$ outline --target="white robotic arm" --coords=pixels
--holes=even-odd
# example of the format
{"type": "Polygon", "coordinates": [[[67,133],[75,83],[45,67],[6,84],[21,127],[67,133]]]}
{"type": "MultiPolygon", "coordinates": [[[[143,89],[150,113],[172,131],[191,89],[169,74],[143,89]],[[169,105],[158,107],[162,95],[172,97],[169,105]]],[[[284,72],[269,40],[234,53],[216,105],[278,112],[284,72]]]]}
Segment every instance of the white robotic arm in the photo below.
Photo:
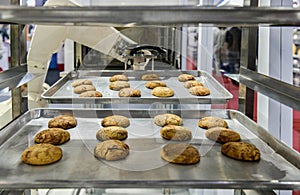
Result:
{"type": "MultiPolygon", "coordinates": [[[[41,76],[28,83],[28,106],[30,109],[38,107],[43,107],[47,104],[40,97],[43,91],[43,85],[51,58],[53,53],[59,50],[65,40],[70,39],[106,54],[111,56],[121,61],[125,61],[119,53],[118,50],[131,44],[135,44],[135,42],[123,35],[113,27],[81,26],[59,26],[37,25],[33,35],[27,57],[28,69],[28,73],[33,73],[41,76]]],[[[44,6],[80,6],[71,0],[48,0],[44,6]]]]}

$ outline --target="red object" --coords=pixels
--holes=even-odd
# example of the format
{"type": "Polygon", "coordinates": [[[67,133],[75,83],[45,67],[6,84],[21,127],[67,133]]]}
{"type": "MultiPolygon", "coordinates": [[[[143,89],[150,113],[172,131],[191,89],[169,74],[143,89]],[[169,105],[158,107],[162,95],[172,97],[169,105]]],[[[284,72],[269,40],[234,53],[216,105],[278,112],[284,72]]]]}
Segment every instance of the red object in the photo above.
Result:
{"type": "Polygon", "coordinates": [[[64,64],[57,64],[57,69],[60,71],[64,71],[64,64]]]}

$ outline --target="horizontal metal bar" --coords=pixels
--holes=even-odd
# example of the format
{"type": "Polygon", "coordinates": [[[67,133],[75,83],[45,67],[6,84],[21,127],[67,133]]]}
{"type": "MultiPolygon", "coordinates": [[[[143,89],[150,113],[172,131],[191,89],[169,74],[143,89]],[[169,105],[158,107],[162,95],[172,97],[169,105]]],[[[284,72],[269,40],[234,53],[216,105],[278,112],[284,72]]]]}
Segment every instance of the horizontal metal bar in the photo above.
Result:
{"type": "Polygon", "coordinates": [[[240,68],[240,75],[239,79],[241,83],[254,90],[268,96],[269,97],[284,104],[300,111],[300,88],[290,84],[281,81],[262,74],[244,68],[240,68]]]}
{"type": "Polygon", "coordinates": [[[296,8],[290,8],[274,7],[270,8],[266,7],[213,7],[187,6],[110,6],[76,7],[27,7],[5,6],[0,6],[0,22],[5,23],[17,23],[54,24],[75,25],[92,24],[90,23],[112,25],[160,25],[183,24],[193,24],[204,23],[246,25],[259,25],[263,24],[268,25],[300,25],[300,9],[296,8]]]}

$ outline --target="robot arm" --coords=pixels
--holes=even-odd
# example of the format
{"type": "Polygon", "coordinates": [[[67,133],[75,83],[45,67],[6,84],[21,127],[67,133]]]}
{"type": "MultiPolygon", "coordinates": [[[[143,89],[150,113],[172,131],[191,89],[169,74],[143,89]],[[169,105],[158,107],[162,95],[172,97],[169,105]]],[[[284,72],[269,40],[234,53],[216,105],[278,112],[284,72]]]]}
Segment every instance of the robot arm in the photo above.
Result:
{"type": "MultiPolygon", "coordinates": [[[[125,61],[120,51],[129,45],[136,43],[123,35],[113,27],[99,27],[93,26],[89,27],[81,26],[59,26],[37,25],[33,35],[28,53],[27,60],[29,73],[33,73],[40,76],[28,83],[28,106],[30,109],[38,107],[44,107],[46,104],[40,97],[43,91],[43,85],[51,58],[52,54],[58,51],[66,39],[70,39],[111,56],[121,61],[125,61]]],[[[80,6],[71,0],[48,0],[44,6],[80,6]]]]}

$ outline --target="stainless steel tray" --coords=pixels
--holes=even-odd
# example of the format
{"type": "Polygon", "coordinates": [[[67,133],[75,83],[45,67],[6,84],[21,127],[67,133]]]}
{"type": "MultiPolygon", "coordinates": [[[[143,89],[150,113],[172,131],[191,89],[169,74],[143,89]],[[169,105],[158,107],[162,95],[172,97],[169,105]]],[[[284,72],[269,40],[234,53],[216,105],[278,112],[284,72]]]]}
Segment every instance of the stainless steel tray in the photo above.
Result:
{"type": "Polygon", "coordinates": [[[179,71],[175,70],[165,71],[166,70],[161,71],[156,71],[91,71],[86,71],[70,72],[56,83],[48,90],[42,94],[42,98],[49,100],[50,103],[86,104],[125,104],[129,103],[142,104],[150,104],[155,102],[175,104],[209,104],[216,103],[214,104],[225,103],[233,97],[222,85],[209,74],[203,71],[179,71]],[[156,73],[160,76],[161,80],[165,81],[169,87],[173,89],[175,93],[174,97],[163,98],[159,98],[151,95],[151,90],[146,88],[145,85],[146,81],[141,80],[142,75],[147,73],[156,73]],[[118,97],[118,91],[109,90],[109,78],[116,74],[124,74],[128,76],[131,87],[141,90],[141,97],[122,98],[118,97]],[[183,83],[178,81],[177,76],[183,73],[188,73],[194,75],[198,81],[203,82],[206,87],[210,89],[211,94],[207,96],[192,96],[183,85],[183,83]],[[74,93],[71,84],[75,79],[87,78],[91,80],[98,91],[99,91],[103,94],[103,98],[79,98],[79,95],[74,93]]]}
{"type": "Polygon", "coordinates": [[[300,189],[300,155],[281,142],[277,140],[266,131],[239,112],[230,110],[209,110],[205,111],[193,110],[136,110],[56,109],[38,109],[28,111],[10,124],[0,132],[0,188],[80,188],[84,187],[117,188],[123,187],[136,188],[180,187],[185,188],[244,188],[251,189],[255,188],[272,189],[300,189]],[[63,150],[63,158],[57,163],[45,166],[31,166],[22,163],[20,157],[24,149],[33,144],[33,137],[39,131],[47,127],[50,118],[62,114],[72,114],[78,119],[78,126],[69,130],[72,140],[60,146],[63,150]],[[159,137],[160,128],[153,123],[153,117],[158,114],[167,112],[182,116],[185,126],[192,130],[193,134],[192,144],[197,147],[201,155],[201,162],[195,165],[177,165],[168,163],[160,158],[161,147],[168,142],[159,137]],[[242,140],[253,143],[261,150],[261,160],[257,162],[244,162],[231,159],[221,154],[220,149],[221,145],[205,138],[204,134],[205,130],[196,126],[199,118],[211,115],[226,118],[230,128],[234,129],[240,133],[242,140]],[[111,162],[98,160],[93,155],[93,150],[98,142],[95,137],[96,133],[101,127],[100,122],[102,118],[112,114],[119,114],[129,117],[131,123],[128,129],[129,135],[125,142],[130,146],[130,155],[124,160],[111,162]]]}

